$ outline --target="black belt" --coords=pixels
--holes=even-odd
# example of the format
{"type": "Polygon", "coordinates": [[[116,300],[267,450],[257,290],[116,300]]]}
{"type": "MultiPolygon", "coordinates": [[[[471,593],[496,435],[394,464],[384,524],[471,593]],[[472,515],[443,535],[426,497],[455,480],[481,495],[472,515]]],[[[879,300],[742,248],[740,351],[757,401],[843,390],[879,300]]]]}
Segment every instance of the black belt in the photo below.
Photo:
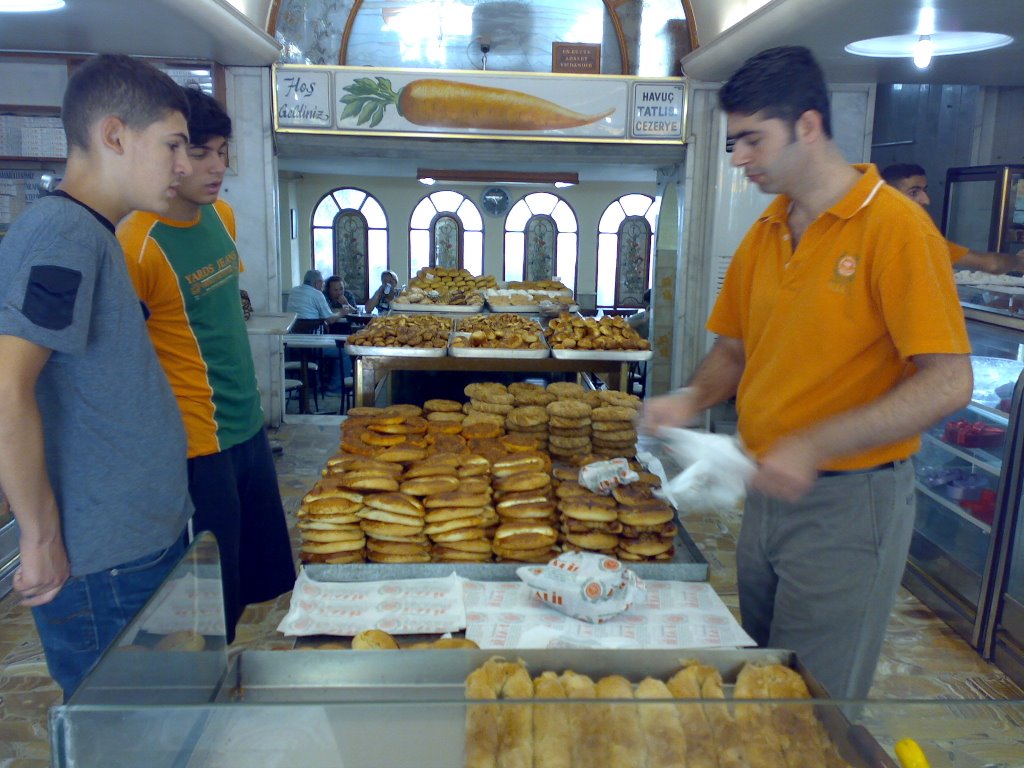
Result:
{"type": "Polygon", "coordinates": [[[820,471],[818,475],[820,478],[864,474],[884,470],[895,469],[897,462],[889,462],[861,469],[849,470],[834,470],[820,471]]]}

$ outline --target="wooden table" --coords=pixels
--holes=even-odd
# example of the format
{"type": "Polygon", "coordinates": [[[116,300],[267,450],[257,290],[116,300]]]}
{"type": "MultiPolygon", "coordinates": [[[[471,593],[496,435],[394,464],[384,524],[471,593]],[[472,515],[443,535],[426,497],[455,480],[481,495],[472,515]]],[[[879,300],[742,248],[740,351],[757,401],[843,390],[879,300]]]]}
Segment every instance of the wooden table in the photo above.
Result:
{"type": "Polygon", "coordinates": [[[375,404],[378,389],[391,371],[437,371],[519,373],[606,373],[610,387],[624,391],[628,386],[628,371],[629,361],[612,359],[592,360],[575,359],[567,360],[550,357],[525,359],[460,357],[445,356],[437,357],[419,357],[388,355],[358,355],[350,353],[354,364],[354,400],[356,407],[375,404]]]}

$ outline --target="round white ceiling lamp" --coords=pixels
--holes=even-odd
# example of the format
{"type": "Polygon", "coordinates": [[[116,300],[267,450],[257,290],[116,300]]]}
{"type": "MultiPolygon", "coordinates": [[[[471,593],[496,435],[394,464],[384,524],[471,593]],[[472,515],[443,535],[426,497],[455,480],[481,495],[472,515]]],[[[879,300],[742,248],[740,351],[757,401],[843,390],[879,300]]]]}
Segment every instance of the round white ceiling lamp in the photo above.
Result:
{"type": "Polygon", "coordinates": [[[0,0],[0,13],[24,13],[57,10],[65,6],[65,0],[0,0]]]}
{"type": "Polygon", "coordinates": [[[847,52],[860,56],[891,58],[912,58],[919,69],[927,68],[934,56],[966,54],[1000,48],[1013,42],[1013,37],[998,33],[966,31],[946,32],[937,30],[935,8],[926,5],[919,10],[917,29],[911,34],[885,36],[856,41],[844,46],[847,52]]]}

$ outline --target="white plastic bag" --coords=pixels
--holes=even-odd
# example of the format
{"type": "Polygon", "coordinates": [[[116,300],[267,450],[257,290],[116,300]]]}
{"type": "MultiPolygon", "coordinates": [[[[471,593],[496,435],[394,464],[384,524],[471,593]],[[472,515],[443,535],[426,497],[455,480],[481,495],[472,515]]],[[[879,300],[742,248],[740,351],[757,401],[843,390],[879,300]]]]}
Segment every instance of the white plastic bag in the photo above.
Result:
{"type": "Polygon", "coordinates": [[[680,510],[705,510],[717,512],[735,511],[744,499],[746,485],[756,472],[756,466],[735,437],[696,430],[661,427],[657,435],[664,440],[667,450],[684,470],[663,487],[664,494],[680,510]]]}

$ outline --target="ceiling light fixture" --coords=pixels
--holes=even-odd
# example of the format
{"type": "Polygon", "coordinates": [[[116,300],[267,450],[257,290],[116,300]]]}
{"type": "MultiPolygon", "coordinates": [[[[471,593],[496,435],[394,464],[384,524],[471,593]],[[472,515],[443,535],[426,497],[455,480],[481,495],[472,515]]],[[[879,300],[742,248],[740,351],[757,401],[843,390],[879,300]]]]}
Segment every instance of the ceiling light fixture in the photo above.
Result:
{"type": "Polygon", "coordinates": [[[0,0],[0,13],[18,13],[39,12],[57,10],[65,6],[65,0],[0,0]]]}
{"type": "Polygon", "coordinates": [[[579,184],[578,172],[527,172],[492,170],[417,169],[417,178],[422,184],[431,185],[442,181],[474,184],[539,185],[553,185],[559,189],[579,184]]]}
{"type": "Polygon", "coordinates": [[[853,42],[844,47],[848,53],[870,57],[893,58],[913,58],[916,64],[922,68],[927,67],[931,57],[972,53],[1000,48],[1013,42],[1013,37],[1004,34],[984,32],[945,32],[937,31],[930,34],[919,33],[872,38],[853,42]]]}
{"type": "Polygon", "coordinates": [[[930,35],[921,35],[914,47],[913,62],[920,69],[926,69],[931,62],[933,54],[934,48],[930,35]]]}

